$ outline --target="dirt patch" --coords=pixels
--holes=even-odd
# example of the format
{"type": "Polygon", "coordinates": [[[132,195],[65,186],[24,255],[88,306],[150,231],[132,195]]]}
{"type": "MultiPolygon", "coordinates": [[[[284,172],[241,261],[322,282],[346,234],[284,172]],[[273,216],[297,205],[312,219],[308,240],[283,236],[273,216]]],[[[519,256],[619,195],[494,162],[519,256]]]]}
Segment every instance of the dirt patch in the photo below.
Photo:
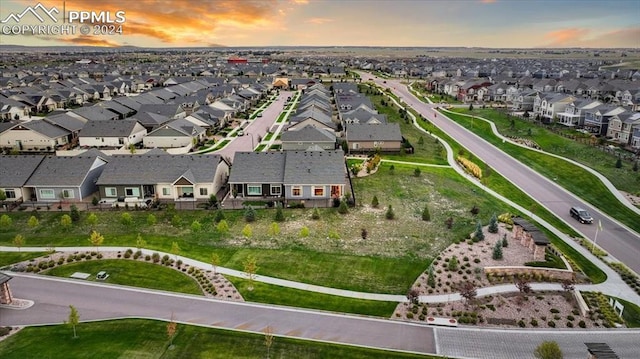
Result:
{"type": "Polygon", "coordinates": [[[622,191],[619,192],[634,206],[640,207],[640,196],[638,195],[634,195],[634,194],[622,191]]]}

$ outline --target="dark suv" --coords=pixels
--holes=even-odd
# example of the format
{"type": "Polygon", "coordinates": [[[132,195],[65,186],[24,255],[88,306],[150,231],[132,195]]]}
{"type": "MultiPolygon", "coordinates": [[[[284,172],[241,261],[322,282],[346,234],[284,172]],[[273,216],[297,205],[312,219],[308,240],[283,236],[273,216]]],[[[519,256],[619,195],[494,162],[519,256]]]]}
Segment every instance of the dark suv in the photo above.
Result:
{"type": "Polygon", "coordinates": [[[585,210],[579,207],[578,207],[573,206],[570,210],[570,215],[581,223],[589,223],[589,224],[593,223],[593,219],[591,215],[585,210]]]}

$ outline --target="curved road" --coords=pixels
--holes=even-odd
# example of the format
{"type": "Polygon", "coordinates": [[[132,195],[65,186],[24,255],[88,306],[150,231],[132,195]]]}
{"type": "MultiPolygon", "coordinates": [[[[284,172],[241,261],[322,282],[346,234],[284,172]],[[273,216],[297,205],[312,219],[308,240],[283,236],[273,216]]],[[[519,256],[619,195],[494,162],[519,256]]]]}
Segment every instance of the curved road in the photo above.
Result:
{"type": "Polygon", "coordinates": [[[478,358],[497,359],[530,358],[535,347],[544,340],[553,340],[558,342],[567,359],[583,359],[586,354],[585,342],[599,342],[606,341],[621,358],[636,359],[639,348],[637,330],[600,330],[596,331],[528,330],[515,329],[511,330],[463,328],[439,328],[405,322],[249,303],[221,301],[202,297],[51,277],[14,273],[11,282],[12,291],[16,297],[33,299],[35,303],[31,308],[20,310],[0,308],[0,325],[7,326],[50,324],[60,324],[68,318],[68,305],[75,305],[82,321],[134,317],[156,319],[168,321],[173,314],[174,320],[181,323],[261,333],[270,325],[275,335],[305,339],[411,352],[437,354],[461,358],[478,358]]]}
{"type": "Polygon", "coordinates": [[[596,225],[580,224],[569,216],[569,208],[574,205],[579,205],[591,212],[597,225],[598,220],[602,221],[603,231],[597,234],[597,243],[614,257],[625,264],[637,273],[640,273],[640,235],[631,230],[593,206],[584,202],[579,198],[558,185],[495,147],[480,137],[469,131],[435,110],[433,105],[426,104],[411,94],[405,85],[396,80],[384,80],[367,73],[361,73],[362,79],[366,81],[370,80],[382,87],[389,88],[409,106],[414,109],[495,170],[548,209],[553,213],[586,237],[592,240],[596,239],[596,225]]]}
{"type": "Polygon", "coordinates": [[[269,325],[273,330],[274,335],[291,337],[421,353],[435,353],[433,329],[427,326],[361,316],[337,314],[324,312],[250,303],[224,301],[197,296],[72,280],[41,276],[12,273],[13,278],[10,283],[15,298],[27,298],[36,302],[31,308],[20,310],[0,308],[0,326],[15,326],[33,324],[60,324],[68,318],[69,305],[75,305],[82,321],[130,317],[159,319],[168,321],[173,316],[176,322],[260,333],[269,325]]]}

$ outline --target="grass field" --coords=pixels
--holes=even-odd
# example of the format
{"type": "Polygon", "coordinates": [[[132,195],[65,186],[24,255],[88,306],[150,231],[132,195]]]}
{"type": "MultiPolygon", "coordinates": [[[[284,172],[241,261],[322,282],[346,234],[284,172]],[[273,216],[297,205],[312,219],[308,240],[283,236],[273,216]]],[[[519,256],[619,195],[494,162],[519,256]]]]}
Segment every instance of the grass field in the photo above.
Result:
{"type": "MultiPolygon", "coordinates": [[[[32,358],[37,354],[37,358],[60,358],[71,359],[98,358],[102,359],[119,358],[160,358],[164,359],[181,358],[232,358],[261,359],[266,357],[265,335],[236,332],[178,324],[176,334],[173,340],[173,348],[169,349],[169,342],[165,322],[146,320],[127,319],[101,322],[80,323],[77,327],[78,338],[73,339],[72,328],[64,325],[25,328],[14,336],[0,342],[0,359],[17,359],[32,358]]],[[[351,358],[355,359],[376,358],[436,358],[434,357],[360,348],[348,346],[322,343],[275,337],[270,352],[270,358],[351,358]]]]}
{"type": "Polygon", "coordinates": [[[44,274],[66,278],[69,278],[73,273],[78,272],[89,273],[93,275],[87,279],[92,281],[96,281],[95,275],[100,271],[105,271],[110,275],[104,282],[108,283],[154,289],[184,293],[191,294],[202,295],[203,293],[196,281],[187,275],[173,269],[167,268],[161,265],[130,260],[113,259],[111,260],[94,260],[70,263],[47,270],[44,274]]]}
{"type": "MultiPolygon", "coordinates": [[[[491,143],[538,172],[560,184],[588,202],[596,206],[611,216],[621,221],[634,230],[640,232],[640,216],[621,204],[618,200],[596,177],[579,167],[560,159],[533,151],[508,143],[504,143],[491,133],[490,126],[486,122],[455,114],[446,114],[452,119],[465,127],[471,129],[491,143]]],[[[629,180],[629,182],[637,182],[637,180],[629,180]]],[[[635,175],[640,181],[640,175],[635,175]]]]}

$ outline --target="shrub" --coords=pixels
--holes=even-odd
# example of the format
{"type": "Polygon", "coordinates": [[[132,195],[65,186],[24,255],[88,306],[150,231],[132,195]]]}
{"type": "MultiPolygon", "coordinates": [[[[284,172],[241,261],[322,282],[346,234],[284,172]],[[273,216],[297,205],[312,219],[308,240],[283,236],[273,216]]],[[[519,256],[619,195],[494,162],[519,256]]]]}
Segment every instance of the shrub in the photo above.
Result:
{"type": "Polygon", "coordinates": [[[80,214],[78,209],[76,205],[74,204],[73,203],[70,207],[70,216],[73,222],[78,222],[80,219],[80,214]]]}
{"type": "Polygon", "coordinates": [[[566,324],[566,325],[568,328],[572,328],[574,326],[572,322],[568,321],[566,324]]]}
{"type": "Polygon", "coordinates": [[[364,240],[366,240],[368,235],[368,232],[366,228],[362,228],[361,231],[361,238],[364,240]]]}
{"type": "Polygon", "coordinates": [[[489,224],[488,228],[488,232],[493,233],[498,233],[498,224],[496,214],[494,213],[491,218],[489,224]]]}
{"type": "Polygon", "coordinates": [[[224,213],[221,209],[217,209],[214,216],[214,223],[219,223],[220,221],[225,219],[225,217],[224,213]]]}
{"type": "Polygon", "coordinates": [[[347,214],[348,212],[348,207],[346,201],[342,200],[341,199],[338,209],[338,213],[343,214],[347,214]]]}
{"type": "Polygon", "coordinates": [[[482,229],[482,225],[480,221],[477,221],[476,229],[474,233],[473,240],[473,242],[478,242],[484,240],[485,237],[482,229]]]}
{"type": "Polygon", "coordinates": [[[254,222],[256,219],[256,213],[252,206],[247,206],[245,209],[244,213],[244,217],[246,222],[254,222]]]}
{"type": "Polygon", "coordinates": [[[152,255],[152,259],[153,263],[158,263],[160,261],[160,257],[159,253],[155,252],[152,255]]]}
{"type": "Polygon", "coordinates": [[[132,221],[132,217],[131,216],[128,212],[125,212],[121,214],[121,216],[120,220],[123,225],[131,225],[132,221]]]}
{"type": "Polygon", "coordinates": [[[538,322],[537,320],[532,318],[530,322],[531,326],[536,327],[538,327],[538,322]]]}
{"type": "Polygon", "coordinates": [[[525,324],[524,320],[519,320],[517,324],[518,324],[519,327],[526,327],[526,322],[525,324]]]}
{"type": "Polygon", "coordinates": [[[385,218],[389,220],[391,220],[395,219],[395,214],[391,205],[388,205],[388,208],[385,214],[385,218]]]}
{"type": "Polygon", "coordinates": [[[422,212],[421,217],[423,221],[430,221],[431,218],[428,206],[426,204],[422,212]]]}
{"type": "Polygon", "coordinates": [[[551,308],[550,311],[550,312],[555,314],[559,313],[559,310],[555,308],[551,308]]]}
{"type": "Polygon", "coordinates": [[[494,260],[499,260],[503,259],[502,245],[502,241],[498,241],[494,246],[493,250],[492,257],[494,260]]]}
{"type": "Polygon", "coordinates": [[[374,196],[372,200],[371,206],[374,208],[378,208],[379,204],[379,202],[377,196],[374,195],[374,196]]]}
{"type": "Polygon", "coordinates": [[[285,219],[282,207],[279,205],[278,204],[274,218],[275,221],[278,222],[283,222],[285,219]]]}
{"type": "Polygon", "coordinates": [[[447,267],[449,271],[457,271],[458,269],[458,261],[456,256],[453,256],[449,262],[447,267]]]}
{"type": "Polygon", "coordinates": [[[318,208],[316,207],[314,207],[311,218],[314,220],[319,220],[320,218],[320,213],[318,208]]]}
{"type": "Polygon", "coordinates": [[[146,221],[149,226],[151,226],[155,225],[157,221],[155,215],[151,214],[149,214],[146,221]]]}
{"type": "Polygon", "coordinates": [[[554,328],[556,327],[556,325],[554,321],[549,321],[547,324],[549,327],[554,328]]]}
{"type": "Polygon", "coordinates": [[[581,320],[580,322],[579,320],[578,326],[581,328],[586,328],[586,324],[585,321],[581,320]]]}
{"type": "Polygon", "coordinates": [[[407,312],[405,316],[406,316],[407,319],[413,319],[414,315],[412,312],[407,312]]]}

